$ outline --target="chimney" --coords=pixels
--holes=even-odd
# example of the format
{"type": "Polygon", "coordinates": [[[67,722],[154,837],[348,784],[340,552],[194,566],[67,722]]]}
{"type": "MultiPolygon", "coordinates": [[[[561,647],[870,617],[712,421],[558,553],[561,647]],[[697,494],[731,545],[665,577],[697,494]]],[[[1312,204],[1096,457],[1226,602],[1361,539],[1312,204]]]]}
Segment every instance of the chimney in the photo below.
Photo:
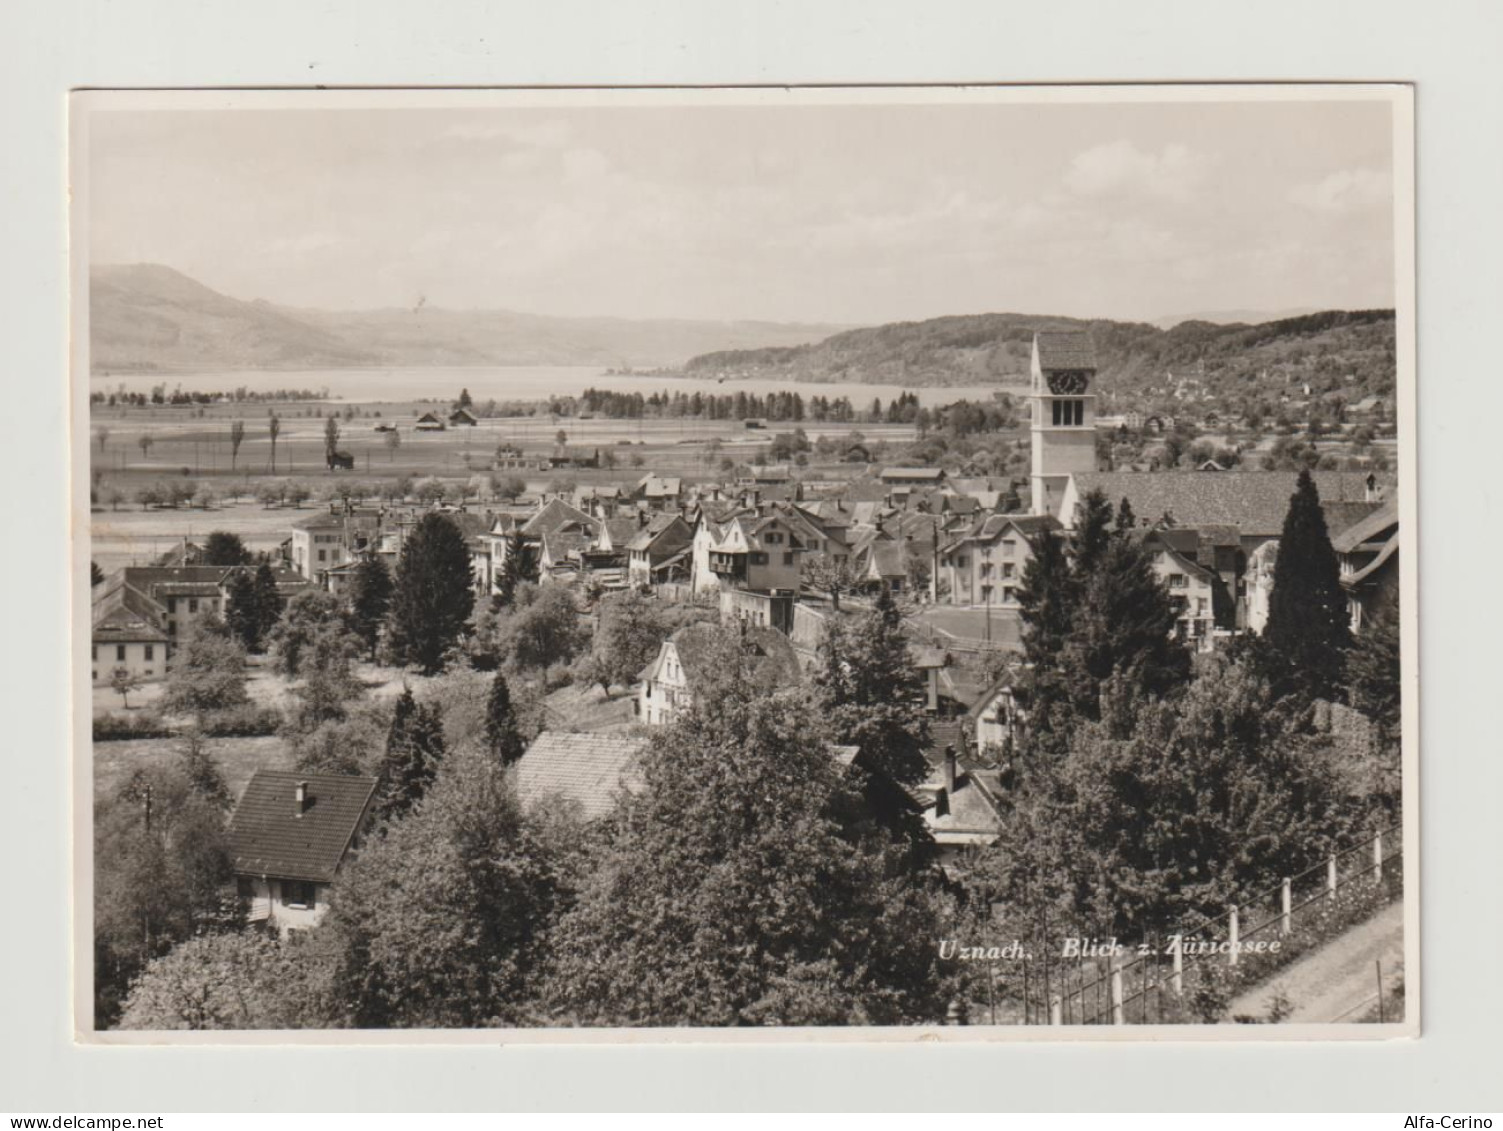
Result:
{"type": "Polygon", "coordinates": [[[308,809],[308,784],[305,780],[296,783],[294,795],[295,801],[295,815],[300,818],[308,809]]]}
{"type": "Polygon", "coordinates": [[[947,744],[944,753],[943,776],[944,786],[947,796],[951,796],[955,792],[958,773],[958,762],[956,750],[954,744],[947,744]]]}

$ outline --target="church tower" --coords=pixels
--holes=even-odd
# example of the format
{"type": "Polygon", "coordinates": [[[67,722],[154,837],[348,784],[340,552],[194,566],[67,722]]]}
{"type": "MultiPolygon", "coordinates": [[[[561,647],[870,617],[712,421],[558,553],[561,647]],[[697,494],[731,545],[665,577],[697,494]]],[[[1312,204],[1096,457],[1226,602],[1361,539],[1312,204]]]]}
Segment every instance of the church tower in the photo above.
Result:
{"type": "Polygon", "coordinates": [[[1057,514],[1070,475],[1096,471],[1095,427],[1097,362],[1091,336],[1085,331],[1037,332],[1033,340],[1031,364],[1031,513],[1036,515],[1057,514]]]}

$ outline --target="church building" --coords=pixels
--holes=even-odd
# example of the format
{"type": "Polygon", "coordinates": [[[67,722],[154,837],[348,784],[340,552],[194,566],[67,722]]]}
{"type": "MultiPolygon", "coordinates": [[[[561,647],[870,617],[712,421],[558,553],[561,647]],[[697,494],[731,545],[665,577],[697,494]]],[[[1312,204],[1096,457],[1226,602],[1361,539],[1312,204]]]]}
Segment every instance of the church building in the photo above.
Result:
{"type": "Polygon", "coordinates": [[[1032,347],[1030,396],[1032,408],[1031,445],[1031,513],[1035,515],[1058,515],[1071,476],[1096,472],[1096,356],[1089,332],[1082,331],[1036,332],[1032,347]]]}

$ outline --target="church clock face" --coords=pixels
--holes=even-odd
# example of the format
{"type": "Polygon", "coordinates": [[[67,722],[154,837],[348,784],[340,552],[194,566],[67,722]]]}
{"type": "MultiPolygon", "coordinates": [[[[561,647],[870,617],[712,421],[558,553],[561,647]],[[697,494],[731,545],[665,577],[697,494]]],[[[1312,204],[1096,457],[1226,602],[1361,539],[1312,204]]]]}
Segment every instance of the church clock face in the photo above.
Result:
{"type": "Polygon", "coordinates": [[[1051,374],[1048,379],[1048,385],[1051,392],[1056,395],[1080,395],[1085,392],[1088,382],[1085,374],[1078,372],[1063,372],[1051,374]]]}

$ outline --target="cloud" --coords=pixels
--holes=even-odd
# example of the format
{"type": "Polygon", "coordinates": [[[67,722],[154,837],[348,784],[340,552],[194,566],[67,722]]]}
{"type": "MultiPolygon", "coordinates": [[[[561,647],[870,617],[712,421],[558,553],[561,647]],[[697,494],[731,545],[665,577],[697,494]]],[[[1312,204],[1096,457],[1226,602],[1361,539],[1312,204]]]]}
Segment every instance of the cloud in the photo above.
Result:
{"type": "Polygon", "coordinates": [[[1072,161],[1065,177],[1066,186],[1072,193],[1087,197],[1134,195],[1172,201],[1184,201],[1190,198],[1204,177],[1205,161],[1182,144],[1169,144],[1157,153],[1140,150],[1130,142],[1124,140],[1097,146],[1079,153],[1072,161]]]}
{"type": "Polygon", "coordinates": [[[1371,169],[1359,168],[1334,172],[1320,181],[1297,186],[1289,192],[1289,201],[1311,210],[1329,213],[1339,213],[1391,204],[1392,185],[1390,176],[1371,169]]]}

